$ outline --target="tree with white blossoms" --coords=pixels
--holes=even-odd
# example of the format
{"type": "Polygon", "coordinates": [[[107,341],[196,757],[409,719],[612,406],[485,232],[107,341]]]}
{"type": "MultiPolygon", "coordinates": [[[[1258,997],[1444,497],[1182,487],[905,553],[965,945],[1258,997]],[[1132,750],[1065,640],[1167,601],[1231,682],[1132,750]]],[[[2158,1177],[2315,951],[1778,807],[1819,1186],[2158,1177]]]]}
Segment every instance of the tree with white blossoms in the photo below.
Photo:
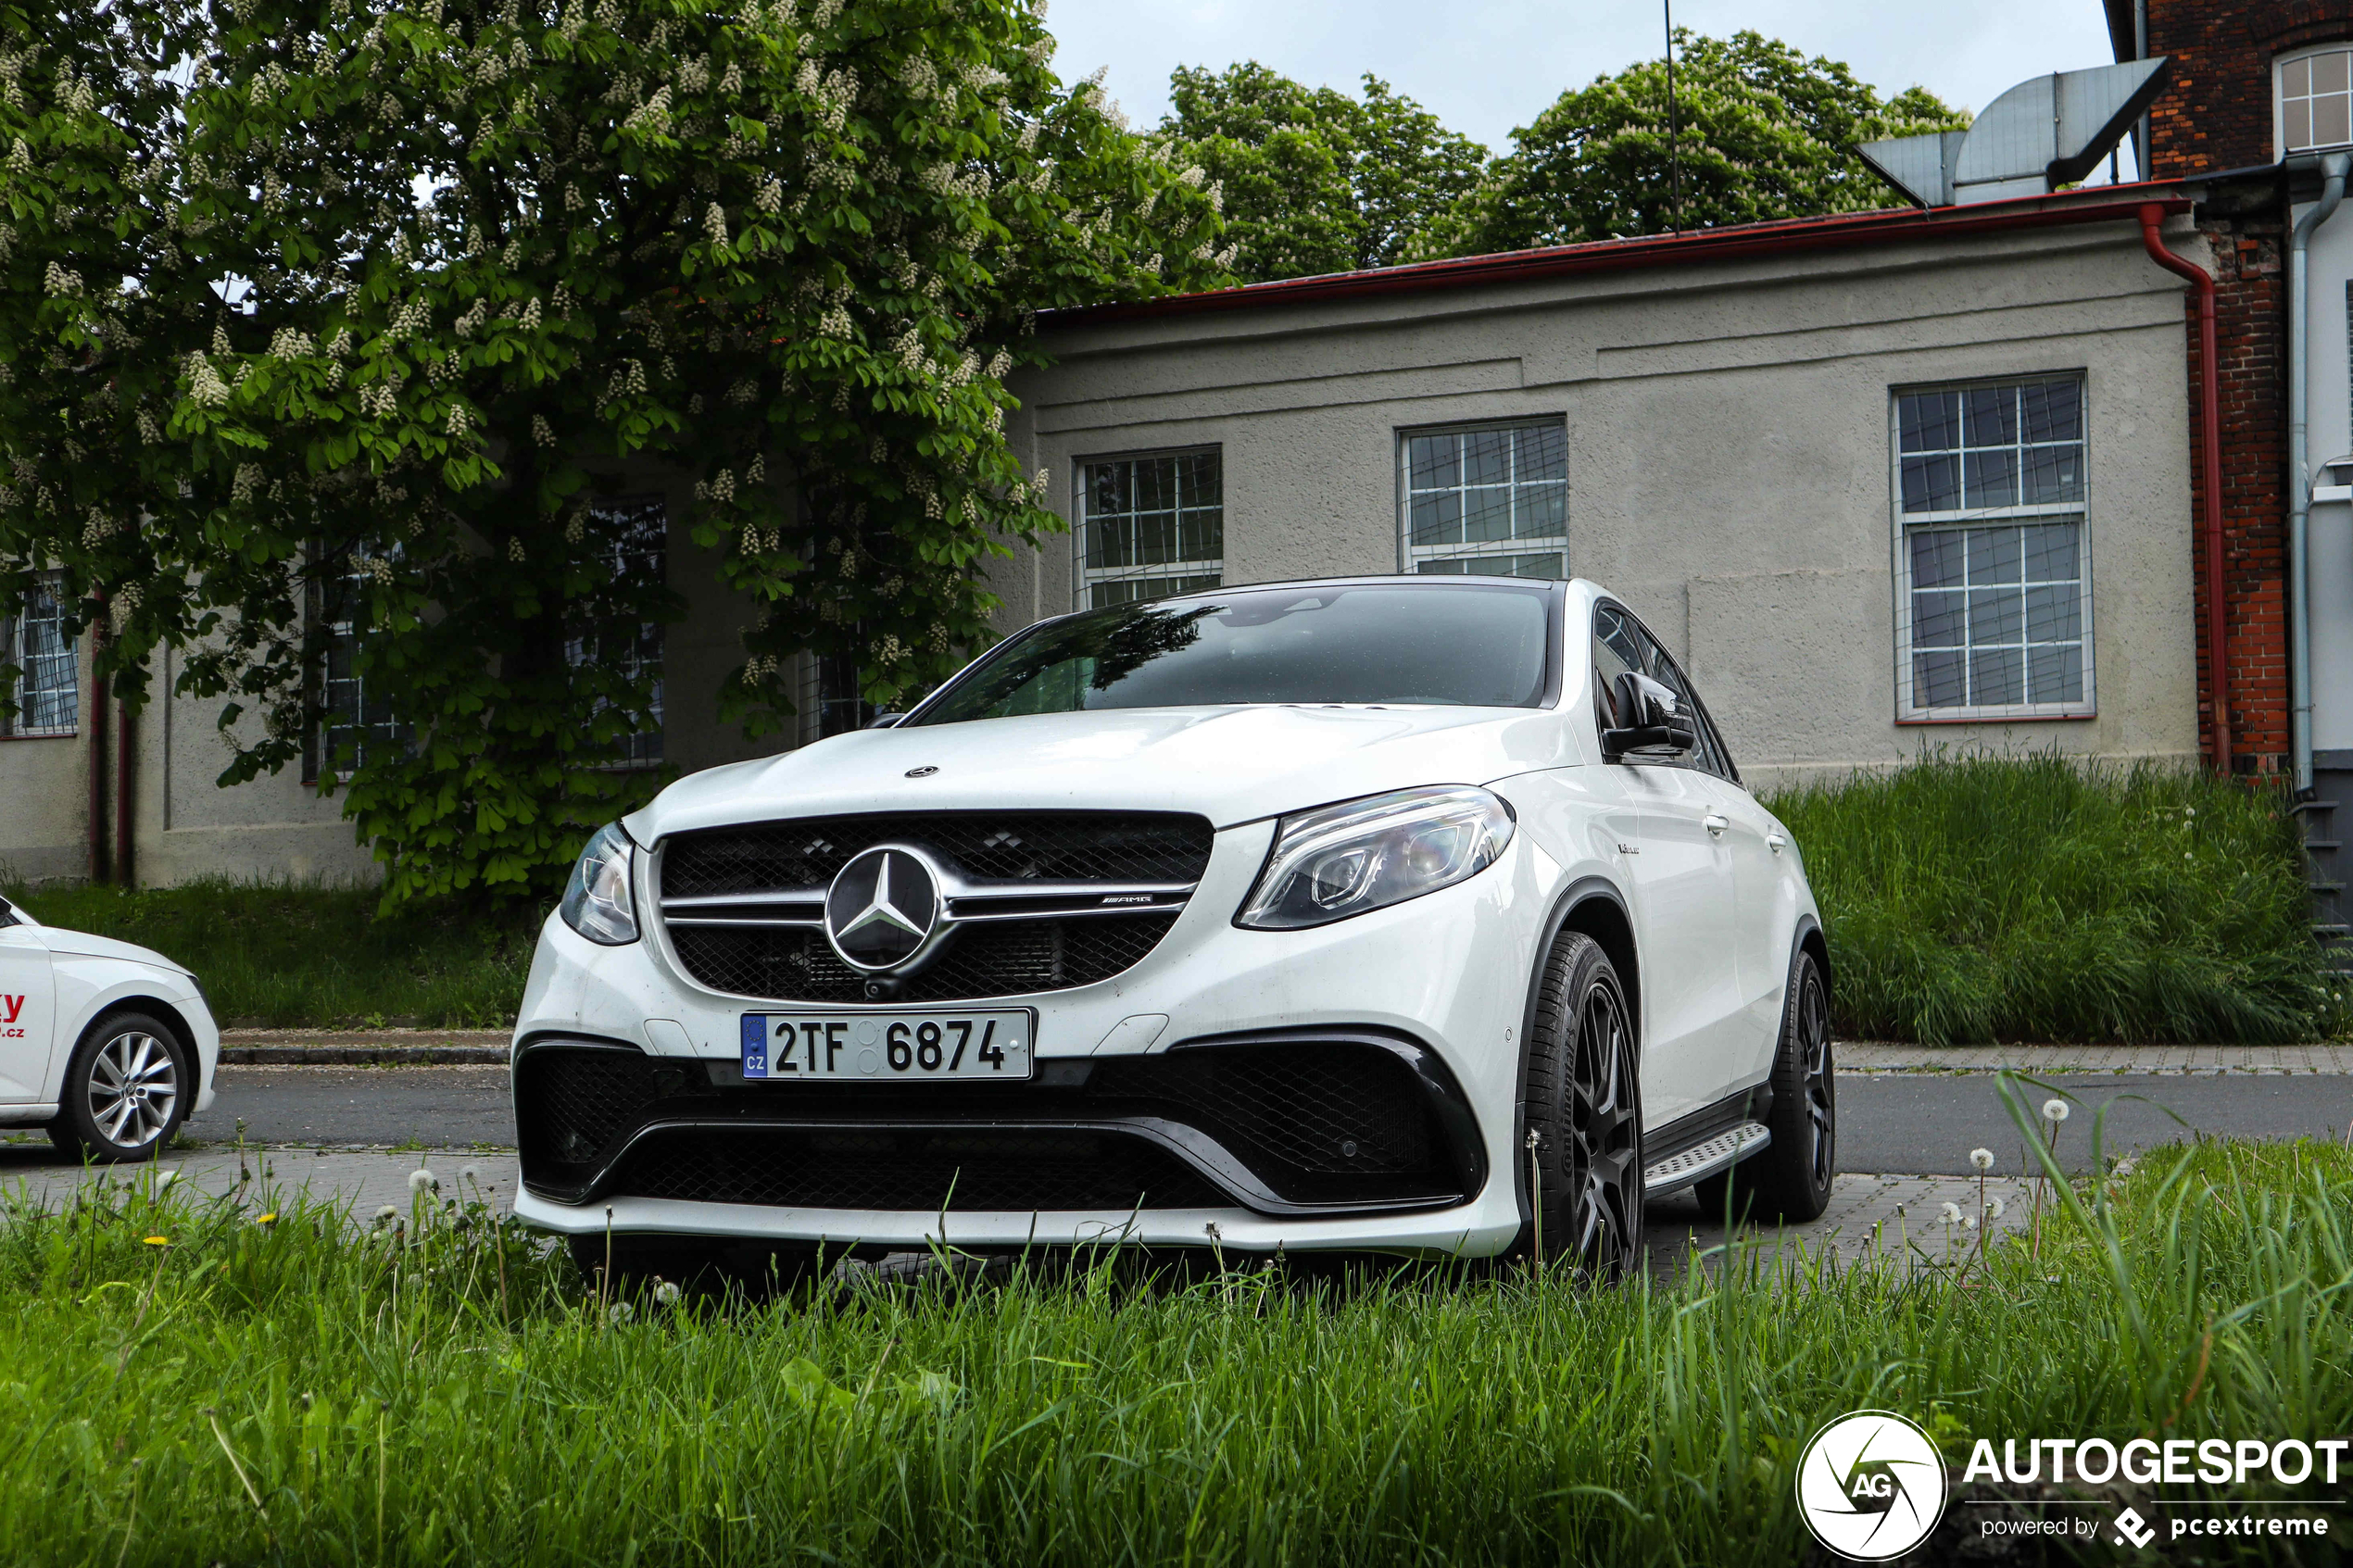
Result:
{"type": "Polygon", "coordinates": [[[315,759],[386,871],[388,900],[467,890],[545,895],[590,828],[640,800],[655,779],[608,766],[651,721],[649,683],[614,630],[684,613],[667,588],[619,569],[627,521],[595,502],[663,470],[693,475],[692,536],[757,610],[717,714],[761,734],[788,718],[787,661],[804,650],[855,658],[868,699],[887,704],[934,683],[989,636],[985,558],[1060,525],[1004,438],[1007,370],[1037,359],[1035,311],[1220,282],[1218,221],[1200,171],[1126,131],[1094,81],[1066,91],[1052,74],[1040,0],[444,0],[83,3],[0,6],[0,595],[57,571],[71,617],[100,629],[99,678],[138,702],[166,646],[185,696],[221,698],[229,784],[297,762],[328,716],[319,675],[331,618],[358,626],[357,671],[391,721],[361,753],[315,759]]]}

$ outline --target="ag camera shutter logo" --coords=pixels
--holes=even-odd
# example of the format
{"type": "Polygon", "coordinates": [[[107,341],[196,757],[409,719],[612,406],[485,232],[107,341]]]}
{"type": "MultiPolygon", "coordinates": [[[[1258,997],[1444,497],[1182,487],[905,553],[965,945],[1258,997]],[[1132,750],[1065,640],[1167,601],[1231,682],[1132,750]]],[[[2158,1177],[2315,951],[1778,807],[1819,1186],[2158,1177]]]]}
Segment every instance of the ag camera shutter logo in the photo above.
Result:
{"type": "Polygon", "coordinates": [[[1947,1499],[1947,1473],[1943,1458],[1924,1431],[1907,1419],[1885,1411],[1862,1411],[1838,1418],[1817,1432],[1801,1456],[1795,1486],[1801,1515],[1817,1540],[1835,1554],[1856,1561],[1877,1562],[1898,1557],[1925,1540],[1940,1521],[1947,1499]]]}

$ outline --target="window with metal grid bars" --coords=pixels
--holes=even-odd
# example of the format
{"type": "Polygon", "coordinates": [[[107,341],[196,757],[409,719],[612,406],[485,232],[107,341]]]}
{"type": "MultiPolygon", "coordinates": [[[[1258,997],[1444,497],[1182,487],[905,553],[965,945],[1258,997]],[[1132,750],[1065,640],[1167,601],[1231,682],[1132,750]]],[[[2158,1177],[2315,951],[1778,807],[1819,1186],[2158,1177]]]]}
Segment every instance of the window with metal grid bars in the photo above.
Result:
{"type": "Polygon", "coordinates": [[[2080,373],[1896,391],[1892,399],[1894,519],[1897,569],[1896,681],[1899,721],[2083,718],[2095,711],[2086,506],[2084,388],[2080,373]]]}
{"type": "Polygon", "coordinates": [[[30,738],[71,736],[77,733],[79,717],[78,640],[68,634],[56,578],[45,578],[35,583],[13,616],[0,623],[0,651],[17,671],[12,696],[15,713],[0,717],[0,735],[30,738]]]}
{"type": "Polygon", "coordinates": [[[1095,608],[1214,588],[1223,584],[1223,495],[1221,450],[1213,448],[1085,459],[1078,465],[1078,601],[1080,608],[1095,608]]]}
{"type": "MultiPolygon", "coordinates": [[[[590,615],[573,627],[566,638],[566,659],[573,667],[606,662],[623,679],[646,684],[648,695],[643,720],[617,742],[617,753],[610,765],[626,769],[658,767],[663,759],[663,725],[665,626],[660,621],[609,615],[590,615]]],[[[652,495],[603,498],[590,504],[598,535],[609,542],[602,562],[617,583],[660,583],[667,580],[667,510],[663,496],[652,495]]],[[[591,718],[611,710],[610,700],[599,696],[591,709],[591,718]]]]}
{"type": "Polygon", "coordinates": [[[367,610],[366,585],[371,577],[369,559],[355,553],[335,558],[333,569],[313,576],[307,594],[310,622],[324,632],[324,648],[312,672],[314,695],[323,717],[306,738],[303,779],[313,784],[329,775],[346,779],[363,764],[370,752],[401,752],[410,744],[411,730],[368,679],[366,668],[367,610]]]}
{"type": "Polygon", "coordinates": [[[1558,579],[1567,575],[1567,464],[1565,422],[1556,417],[1528,422],[1400,433],[1399,465],[1402,571],[1416,574],[1460,573],[1558,579]]]}

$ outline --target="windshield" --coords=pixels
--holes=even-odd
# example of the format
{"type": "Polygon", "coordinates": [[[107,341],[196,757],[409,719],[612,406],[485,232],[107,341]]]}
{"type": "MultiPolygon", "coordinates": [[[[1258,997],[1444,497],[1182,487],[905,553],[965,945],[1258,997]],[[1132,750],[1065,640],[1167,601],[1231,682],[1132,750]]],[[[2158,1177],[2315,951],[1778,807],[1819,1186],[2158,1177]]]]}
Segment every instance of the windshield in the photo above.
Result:
{"type": "Polygon", "coordinates": [[[1246,704],[1371,704],[1522,707],[1541,706],[1547,684],[1552,590],[1529,585],[1403,583],[1393,585],[1332,585],[1211,595],[1102,608],[1039,625],[952,683],[915,721],[927,724],[1029,714],[1118,709],[1246,704]]]}

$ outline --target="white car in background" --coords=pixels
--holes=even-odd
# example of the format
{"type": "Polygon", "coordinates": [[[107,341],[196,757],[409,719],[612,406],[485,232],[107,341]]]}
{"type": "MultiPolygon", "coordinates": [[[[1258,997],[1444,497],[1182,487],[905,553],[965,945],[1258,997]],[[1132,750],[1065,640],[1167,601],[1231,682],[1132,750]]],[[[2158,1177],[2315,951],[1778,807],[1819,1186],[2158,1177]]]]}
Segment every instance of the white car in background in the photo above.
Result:
{"type": "Polygon", "coordinates": [[[23,909],[0,897],[0,1127],[44,1126],[61,1150],[107,1162],[153,1158],[188,1117],[212,1104],[220,1034],[194,974],[156,952],[118,940],[43,925],[23,909]]]}
{"type": "Polygon", "coordinates": [[[1820,1213],[1836,1167],[1826,948],[1796,846],[1745,788],[1691,684],[1633,614],[1596,583],[1422,575],[1251,586],[1095,609],[1036,624],[977,660],[905,716],[786,754],[694,774],[592,839],[535,956],[512,1052],[525,1220],[569,1236],[585,1265],[682,1273],[723,1248],[1002,1248],[1125,1238],[1149,1245],[1564,1257],[1609,1275],[1635,1261],[1647,1197],[1687,1187],[1793,1220],[1820,1213]]]}

